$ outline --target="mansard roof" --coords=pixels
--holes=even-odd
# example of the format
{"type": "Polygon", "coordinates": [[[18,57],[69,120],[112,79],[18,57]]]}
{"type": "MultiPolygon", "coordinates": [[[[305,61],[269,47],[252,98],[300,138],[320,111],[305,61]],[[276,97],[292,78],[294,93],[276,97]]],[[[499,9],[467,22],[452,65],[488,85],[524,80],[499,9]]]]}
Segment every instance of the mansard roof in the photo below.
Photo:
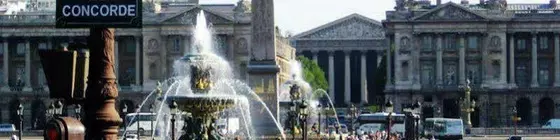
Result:
{"type": "Polygon", "coordinates": [[[336,40],[369,39],[384,39],[384,30],[380,22],[366,17],[358,14],[351,14],[351,15],[344,17],[323,25],[305,32],[301,33],[290,38],[294,40],[336,40]]]}

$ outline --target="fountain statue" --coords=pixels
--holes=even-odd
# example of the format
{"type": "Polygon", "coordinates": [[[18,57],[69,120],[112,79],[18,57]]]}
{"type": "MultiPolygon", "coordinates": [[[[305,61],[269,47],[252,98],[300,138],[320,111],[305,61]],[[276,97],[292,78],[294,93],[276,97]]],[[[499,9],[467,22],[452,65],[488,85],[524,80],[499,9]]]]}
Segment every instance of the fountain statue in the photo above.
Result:
{"type": "MultiPolygon", "coordinates": [[[[213,77],[215,72],[213,66],[219,66],[216,56],[209,52],[205,52],[205,48],[202,48],[204,44],[199,43],[194,45],[194,49],[195,53],[186,55],[180,61],[180,65],[187,67],[185,71],[191,71],[186,78],[190,78],[188,83],[190,84],[190,94],[187,90],[177,91],[180,92],[186,92],[173,95],[168,95],[164,98],[159,98],[169,105],[176,105],[177,109],[183,111],[188,112],[190,115],[185,118],[184,133],[179,139],[182,140],[217,140],[222,139],[216,130],[215,123],[219,116],[218,113],[234,106],[242,97],[228,93],[216,93],[220,91],[212,91],[216,78],[224,78],[219,76],[213,77]]],[[[204,16],[202,12],[199,15],[199,19],[203,19],[204,16]]],[[[207,26],[203,22],[201,26],[207,26]]]]}

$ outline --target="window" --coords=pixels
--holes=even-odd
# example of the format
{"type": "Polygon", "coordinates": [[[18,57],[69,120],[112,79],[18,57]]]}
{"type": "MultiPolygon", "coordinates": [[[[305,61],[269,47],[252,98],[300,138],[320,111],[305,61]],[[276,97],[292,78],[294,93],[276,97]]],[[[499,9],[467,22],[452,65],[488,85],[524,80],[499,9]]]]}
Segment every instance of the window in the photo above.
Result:
{"type": "Polygon", "coordinates": [[[492,61],[492,78],[495,80],[499,80],[500,78],[500,71],[501,69],[500,62],[499,60],[496,60],[492,61]]]}
{"type": "Polygon", "coordinates": [[[470,36],[468,39],[468,48],[471,49],[477,49],[478,47],[478,37],[476,36],[470,36]]]}
{"type": "Polygon", "coordinates": [[[539,49],[544,50],[548,49],[548,40],[547,36],[541,36],[539,42],[539,49]]]}
{"type": "Polygon", "coordinates": [[[180,50],[181,45],[180,42],[181,41],[179,37],[177,37],[173,39],[173,50],[172,51],[176,52],[180,52],[181,48],[180,50]]]}
{"type": "Polygon", "coordinates": [[[402,69],[401,76],[401,81],[408,81],[409,79],[408,72],[409,74],[409,68],[408,61],[404,61],[404,63],[403,61],[401,65],[402,69]]]}
{"type": "Polygon", "coordinates": [[[401,49],[409,49],[410,47],[410,39],[407,37],[402,37],[400,41],[401,45],[401,49]]]}
{"type": "Polygon", "coordinates": [[[516,45],[517,50],[525,50],[526,48],[526,44],[524,39],[520,39],[518,40],[517,41],[517,47],[516,45]]]}
{"type": "Polygon", "coordinates": [[[4,44],[0,44],[0,55],[3,55],[4,53],[4,47],[6,47],[2,45],[4,44]]]}
{"type": "MultiPolygon", "coordinates": [[[[125,51],[127,54],[134,54],[136,51],[136,44],[134,41],[130,40],[127,40],[125,46],[126,46],[125,51]]],[[[138,47],[140,47],[139,45],[138,47]]]]}
{"type": "Polygon", "coordinates": [[[16,54],[16,55],[21,56],[25,55],[25,47],[26,47],[24,43],[19,43],[17,47],[16,54]]]}
{"type": "Polygon", "coordinates": [[[47,44],[45,43],[39,43],[38,45],[38,49],[41,50],[47,50],[48,48],[47,49],[47,44]]]}
{"type": "Polygon", "coordinates": [[[545,63],[540,63],[539,66],[538,75],[538,79],[539,85],[544,86],[548,86],[549,84],[550,79],[549,76],[550,78],[549,66],[547,62],[543,62],[545,63]]]}
{"type": "Polygon", "coordinates": [[[444,44],[446,49],[455,49],[457,44],[456,37],[455,35],[451,34],[450,34],[446,36],[445,39],[445,44],[444,44]]]}
{"type": "Polygon", "coordinates": [[[445,72],[444,77],[445,75],[444,84],[447,85],[456,85],[457,79],[457,77],[456,72],[457,68],[455,64],[447,64],[445,70],[445,72]]]}
{"type": "Polygon", "coordinates": [[[519,86],[523,87],[527,87],[530,80],[528,79],[529,77],[528,73],[529,73],[526,63],[520,63],[516,65],[516,69],[515,73],[516,77],[515,76],[516,84],[519,86]]]}
{"type": "Polygon", "coordinates": [[[471,84],[476,85],[480,84],[481,82],[481,81],[480,64],[469,64],[467,67],[467,79],[471,81],[471,84]]]}
{"type": "Polygon", "coordinates": [[[424,64],[422,67],[422,72],[421,79],[422,85],[428,86],[433,85],[434,70],[433,65],[429,64],[424,64]]]}
{"type": "Polygon", "coordinates": [[[427,35],[426,35],[422,37],[422,44],[423,50],[431,50],[432,48],[432,41],[431,36],[427,35]]]}

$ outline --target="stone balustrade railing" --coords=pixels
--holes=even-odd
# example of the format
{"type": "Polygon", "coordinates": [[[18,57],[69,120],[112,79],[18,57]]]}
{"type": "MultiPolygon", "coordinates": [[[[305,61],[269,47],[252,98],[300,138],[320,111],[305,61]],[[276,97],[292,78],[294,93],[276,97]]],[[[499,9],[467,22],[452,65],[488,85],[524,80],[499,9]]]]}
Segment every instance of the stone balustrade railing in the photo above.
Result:
{"type": "MultiPolygon", "coordinates": [[[[505,128],[472,128],[471,130],[471,134],[474,135],[513,135],[515,129],[512,127],[509,127],[505,128]]],[[[517,135],[560,135],[560,129],[555,129],[535,128],[517,128],[517,135]]]]}

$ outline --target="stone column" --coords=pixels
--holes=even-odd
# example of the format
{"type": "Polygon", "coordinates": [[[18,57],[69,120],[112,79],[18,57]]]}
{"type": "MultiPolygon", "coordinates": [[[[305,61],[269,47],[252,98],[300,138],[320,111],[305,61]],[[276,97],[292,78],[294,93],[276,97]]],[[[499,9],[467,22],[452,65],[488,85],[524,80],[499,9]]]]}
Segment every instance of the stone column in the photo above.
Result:
{"type": "Polygon", "coordinates": [[[462,33],[458,35],[460,35],[459,44],[460,42],[459,53],[459,85],[464,86],[466,81],[465,76],[465,56],[466,58],[465,51],[466,46],[465,41],[465,36],[467,36],[463,33],[462,33]]]}
{"type": "MultiPolygon", "coordinates": [[[[385,89],[389,89],[393,88],[393,73],[391,65],[392,63],[392,55],[391,48],[388,48],[386,51],[386,74],[387,78],[386,85],[385,89]]],[[[391,46],[391,37],[389,36],[386,37],[387,45],[390,46],[391,46]]],[[[379,54],[380,53],[376,54],[379,55],[379,54]]]]}
{"type": "Polygon", "coordinates": [[[334,81],[335,77],[334,66],[334,51],[328,51],[328,73],[329,91],[329,95],[332,101],[335,101],[335,86],[334,81]]]}
{"type": "Polygon", "coordinates": [[[510,71],[509,75],[510,83],[510,87],[512,88],[516,87],[515,74],[515,35],[516,34],[512,33],[510,39],[509,59],[509,71],[510,71]]]}
{"type": "Polygon", "coordinates": [[[316,63],[318,63],[318,50],[311,50],[312,56],[312,60],[316,63]]]}
{"type": "Polygon", "coordinates": [[[10,91],[9,82],[9,46],[8,38],[4,38],[3,43],[3,79],[3,83],[1,91],[4,92],[8,92],[10,91]]]}
{"type": "Polygon", "coordinates": [[[32,91],[31,84],[31,52],[30,41],[28,37],[25,41],[25,76],[25,85],[23,89],[23,91],[32,91]]]}
{"type": "Polygon", "coordinates": [[[141,87],[141,78],[140,80],[141,75],[140,70],[141,72],[141,51],[142,47],[141,45],[142,41],[141,36],[135,36],[136,47],[135,56],[135,83],[137,87],[138,85],[138,89],[135,90],[141,90],[140,85],[141,87]]]}
{"type": "Polygon", "coordinates": [[[532,35],[532,46],[531,57],[532,63],[531,61],[532,68],[531,73],[532,77],[531,82],[531,87],[538,87],[538,67],[537,63],[538,55],[537,50],[538,52],[537,43],[537,35],[539,35],[535,32],[533,32],[532,35]]]}
{"type": "Polygon", "coordinates": [[[442,38],[443,34],[439,34],[437,35],[436,52],[436,85],[438,86],[442,86],[443,84],[443,50],[442,46],[443,44],[443,40],[442,38]]]}
{"type": "Polygon", "coordinates": [[[560,87],[560,42],[559,33],[557,32],[555,33],[554,34],[554,68],[555,74],[554,87],[560,87]]]}
{"type": "Polygon", "coordinates": [[[361,103],[359,103],[363,105],[368,103],[368,97],[367,84],[366,63],[366,59],[367,51],[361,51],[361,81],[361,103]]]}
{"type": "Polygon", "coordinates": [[[52,37],[47,37],[47,43],[46,47],[49,49],[54,49],[52,43],[52,37]]]}
{"type": "Polygon", "coordinates": [[[190,41],[190,37],[189,35],[185,35],[184,38],[184,46],[185,44],[184,48],[183,53],[185,55],[191,52],[190,41]]]}
{"type": "Polygon", "coordinates": [[[351,103],[351,82],[350,65],[350,59],[349,54],[350,56],[351,51],[344,50],[345,60],[345,82],[344,86],[345,88],[345,94],[344,92],[345,102],[348,105],[352,104],[351,103]]]}

